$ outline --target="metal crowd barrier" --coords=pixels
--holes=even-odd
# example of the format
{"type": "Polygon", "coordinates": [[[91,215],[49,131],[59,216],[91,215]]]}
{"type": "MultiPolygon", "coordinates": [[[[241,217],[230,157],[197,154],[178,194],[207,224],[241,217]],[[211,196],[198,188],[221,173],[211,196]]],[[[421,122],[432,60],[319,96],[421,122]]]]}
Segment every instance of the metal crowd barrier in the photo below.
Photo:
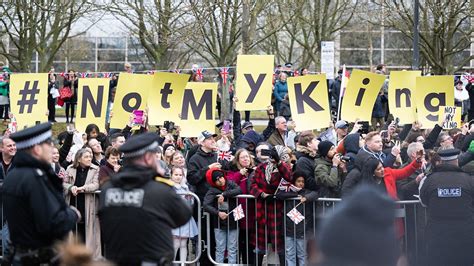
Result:
{"type": "MultiPolygon", "coordinates": [[[[222,261],[222,254],[219,261],[217,253],[222,252],[222,248],[216,251],[216,246],[207,248],[208,259],[214,264],[235,265],[255,265],[276,264],[292,266],[297,265],[303,266],[306,261],[314,260],[306,249],[308,240],[315,241],[317,228],[319,220],[332,212],[341,199],[335,198],[320,198],[314,202],[305,201],[303,208],[299,208],[301,215],[305,217],[298,225],[288,219],[287,213],[301,202],[299,198],[294,198],[283,200],[275,200],[264,205],[264,216],[268,217],[270,207],[273,211],[274,220],[269,224],[283,225],[275,230],[268,229],[269,223],[259,223],[256,218],[253,224],[251,221],[253,217],[249,217],[249,211],[258,211],[255,197],[248,195],[240,195],[228,201],[234,201],[233,206],[244,205],[244,227],[241,222],[236,228],[237,240],[236,247],[226,247],[227,260],[222,261]],[[256,247],[256,242],[264,226],[264,237],[266,246],[263,251],[256,247]],[[283,246],[269,246],[270,241],[277,244],[280,242],[272,240],[279,237],[283,240],[283,246]],[[230,253],[236,252],[237,261],[230,261],[230,253]],[[251,225],[254,225],[254,230],[251,230],[251,225]],[[278,209],[279,203],[283,208],[278,209]],[[280,211],[280,215],[275,214],[280,211]]],[[[404,229],[404,234],[400,241],[402,252],[411,265],[420,265],[424,255],[424,232],[426,221],[426,209],[422,207],[419,201],[397,201],[397,208],[394,215],[398,219],[403,219],[404,229]]],[[[212,228],[225,231],[227,238],[235,233],[229,227],[221,228],[220,223],[216,223],[216,216],[205,212],[207,231],[206,244],[216,241],[212,228]]],[[[230,215],[227,219],[227,225],[231,220],[230,215]]],[[[226,245],[232,244],[227,241],[226,245]]]]}
{"type": "MultiPolygon", "coordinates": [[[[311,260],[311,254],[305,250],[308,240],[315,240],[318,222],[321,218],[329,214],[341,200],[336,198],[320,198],[315,202],[304,202],[301,214],[305,217],[302,222],[303,231],[303,237],[297,237],[297,229],[300,224],[297,225],[293,222],[288,223],[287,216],[288,211],[299,203],[301,199],[295,198],[284,200],[274,200],[264,205],[264,217],[269,217],[269,208],[273,205],[273,224],[281,224],[277,231],[267,227],[268,222],[263,225],[258,222],[256,215],[258,210],[255,197],[251,195],[240,195],[229,201],[234,201],[235,206],[242,205],[245,217],[238,221],[236,230],[233,234],[237,239],[236,247],[232,249],[227,248],[223,251],[227,258],[227,263],[216,261],[216,247],[214,243],[215,232],[211,229],[221,229],[219,223],[215,226],[216,218],[206,212],[204,214],[207,236],[201,236],[202,223],[200,219],[196,219],[197,229],[197,235],[195,239],[188,239],[187,247],[191,246],[187,251],[186,258],[173,261],[174,265],[196,264],[201,258],[204,249],[208,258],[212,263],[229,265],[234,264],[250,264],[254,265],[269,264],[277,264],[278,260],[284,259],[279,265],[297,265],[289,262],[291,260],[297,261],[299,256],[287,256],[296,253],[303,253],[299,258],[305,261],[311,260]],[[263,237],[266,245],[262,250],[256,245],[260,230],[266,233],[263,237]],[[228,259],[235,251],[237,263],[229,263],[228,259]],[[283,239],[282,246],[278,246],[279,241],[273,241],[279,237],[283,239]],[[277,244],[273,247],[268,245],[269,241],[277,244]],[[292,235],[286,232],[293,232],[292,235]],[[206,238],[204,242],[202,237],[206,238]],[[271,252],[273,250],[278,252],[271,252]]],[[[396,217],[404,220],[404,235],[401,241],[402,250],[411,265],[420,265],[425,255],[424,245],[426,218],[426,209],[422,207],[419,201],[397,201],[396,217]]],[[[197,217],[201,217],[202,205],[196,194],[192,193],[180,194],[189,201],[193,201],[197,208],[197,217]]],[[[98,209],[98,195],[100,191],[92,193],[97,204],[93,215],[97,215],[98,209]]],[[[232,232],[227,226],[223,231],[221,235],[229,236],[232,232]]],[[[95,228],[96,224],[86,224],[86,229],[91,226],[95,228]]],[[[79,234],[77,225],[74,233],[79,234]]],[[[229,224],[230,220],[229,216],[226,223],[229,224]]],[[[232,244],[235,245],[235,239],[232,244]]],[[[107,255],[102,253],[103,257],[107,255]]],[[[102,252],[106,249],[102,248],[102,252]]]]}

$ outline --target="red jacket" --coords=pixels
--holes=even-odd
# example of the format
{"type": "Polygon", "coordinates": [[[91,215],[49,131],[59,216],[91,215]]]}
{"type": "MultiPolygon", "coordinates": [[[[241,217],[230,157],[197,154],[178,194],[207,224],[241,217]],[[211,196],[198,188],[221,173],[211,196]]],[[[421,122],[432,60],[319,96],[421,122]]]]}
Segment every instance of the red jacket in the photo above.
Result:
{"type": "MultiPolygon", "coordinates": [[[[408,178],[412,174],[422,165],[415,160],[401,169],[384,168],[384,181],[387,192],[390,197],[395,200],[399,200],[397,194],[396,181],[399,180],[408,178]]],[[[402,218],[398,218],[395,222],[397,237],[400,238],[404,236],[404,223],[402,218]]]]}
{"type": "Polygon", "coordinates": [[[391,198],[395,200],[399,200],[397,194],[396,181],[399,180],[408,178],[411,175],[418,169],[422,166],[422,165],[415,160],[403,168],[401,169],[384,168],[384,181],[387,192],[391,198]]]}

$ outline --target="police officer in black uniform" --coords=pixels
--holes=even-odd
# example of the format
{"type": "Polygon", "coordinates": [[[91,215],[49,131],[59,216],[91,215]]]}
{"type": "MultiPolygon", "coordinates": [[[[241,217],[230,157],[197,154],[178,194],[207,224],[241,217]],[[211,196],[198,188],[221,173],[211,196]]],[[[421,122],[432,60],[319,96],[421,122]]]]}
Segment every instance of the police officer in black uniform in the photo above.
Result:
{"type": "Polygon", "coordinates": [[[105,244],[105,252],[106,258],[120,265],[128,266],[139,265],[171,265],[174,255],[173,241],[171,229],[184,225],[191,218],[192,212],[185,202],[173,190],[171,181],[158,176],[159,167],[156,157],[159,147],[156,134],[146,133],[131,137],[119,150],[124,153],[124,166],[120,173],[113,176],[104,186],[100,196],[100,207],[99,214],[103,240],[105,244]]]}
{"type": "Polygon", "coordinates": [[[420,182],[420,198],[423,205],[427,207],[428,222],[427,227],[427,265],[468,265],[473,266],[474,260],[474,178],[461,170],[458,165],[458,156],[460,152],[458,149],[448,149],[437,152],[441,158],[441,163],[435,167],[433,172],[420,182]]]}
{"type": "Polygon", "coordinates": [[[80,213],[74,208],[67,205],[62,194],[62,180],[56,175],[51,167],[52,157],[51,124],[45,123],[23,130],[11,135],[11,139],[15,141],[18,151],[14,159],[16,167],[6,176],[3,187],[3,210],[9,226],[10,236],[15,252],[13,265],[38,265],[42,263],[55,264],[51,261],[55,255],[52,246],[55,241],[62,239],[73,229],[80,217],[80,213]]]}

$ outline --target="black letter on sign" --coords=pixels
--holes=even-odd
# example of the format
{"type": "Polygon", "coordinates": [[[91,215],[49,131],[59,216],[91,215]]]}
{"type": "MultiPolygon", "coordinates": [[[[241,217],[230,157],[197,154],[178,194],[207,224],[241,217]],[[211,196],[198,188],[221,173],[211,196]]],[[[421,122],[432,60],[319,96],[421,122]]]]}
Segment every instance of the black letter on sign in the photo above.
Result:
{"type": "MultiPolygon", "coordinates": [[[[355,105],[357,106],[361,106],[362,100],[363,97],[366,90],[365,88],[360,88],[359,92],[356,99],[355,105]]],[[[368,85],[370,81],[369,78],[364,78],[362,82],[364,85],[368,85]]]]}
{"type": "Polygon", "coordinates": [[[122,101],[122,108],[126,111],[131,113],[132,112],[135,110],[137,110],[141,105],[142,99],[141,95],[135,92],[125,95],[122,101]],[[130,104],[130,100],[132,99],[135,99],[135,105],[131,106],[130,104]]]}
{"type": "Polygon", "coordinates": [[[160,90],[161,95],[162,93],[161,104],[163,108],[170,108],[170,103],[168,101],[168,95],[172,93],[174,91],[170,89],[171,83],[165,83],[164,86],[164,88],[160,90]]]}
{"type": "Polygon", "coordinates": [[[89,87],[90,86],[83,86],[83,91],[81,108],[81,112],[80,116],[81,118],[85,118],[86,116],[87,102],[90,102],[90,105],[92,109],[92,111],[95,117],[100,117],[101,115],[101,106],[102,108],[104,90],[104,86],[100,85],[102,86],[98,86],[97,101],[94,101],[94,98],[89,87]]]}
{"type": "Polygon", "coordinates": [[[424,105],[427,110],[432,113],[434,113],[437,115],[432,115],[430,114],[426,116],[427,119],[431,121],[438,121],[438,117],[439,107],[442,106],[446,106],[446,94],[444,93],[430,93],[425,97],[424,101],[424,105]],[[434,98],[438,99],[439,104],[435,106],[431,103],[434,98]]]}
{"type": "Polygon", "coordinates": [[[206,120],[213,120],[213,109],[212,94],[212,90],[205,90],[198,104],[197,104],[192,90],[188,89],[185,89],[184,93],[181,117],[184,121],[188,119],[188,111],[190,106],[193,113],[194,119],[199,119],[203,109],[206,107],[205,113],[206,117],[206,120]]]}
{"type": "Polygon", "coordinates": [[[253,102],[254,99],[263,82],[265,78],[266,74],[260,74],[256,82],[255,83],[251,74],[244,74],[244,76],[246,79],[249,85],[251,90],[249,95],[247,99],[246,98],[246,103],[250,103],[253,102]]]}
{"type": "Polygon", "coordinates": [[[396,89],[395,92],[395,100],[396,106],[397,108],[401,107],[401,95],[403,94],[405,95],[406,103],[406,107],[411,107],[411,92],[408,88],[404,88],[402,89],[396,89]]]}
{"type": "Polygon", "coordinates": [[[311,98],[310,97],[311,94],[319,83],[319,81],[314,81],[309,84],[304,93],[302,93],[301,83],[297,83],[293,86],[295,86],[295,97],[297,108],[297,113],[299,114],[304,113],[304,105],[303,103],[305,102],[312,108],[316,111],[323,111],[324,109],[315,101],[311,98]]]}

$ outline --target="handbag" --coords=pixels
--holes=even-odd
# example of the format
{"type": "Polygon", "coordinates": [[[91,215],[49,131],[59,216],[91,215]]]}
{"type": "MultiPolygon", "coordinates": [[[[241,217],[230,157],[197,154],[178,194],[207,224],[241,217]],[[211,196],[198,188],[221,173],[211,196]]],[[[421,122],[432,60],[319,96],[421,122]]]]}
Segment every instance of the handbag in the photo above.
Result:
{"type": "Polygon", "coordinates": [[[60,98],[64,100],[70,99],[72,97],[73,93],[70,87],[62,87],[59,91],[60,98]]]}

